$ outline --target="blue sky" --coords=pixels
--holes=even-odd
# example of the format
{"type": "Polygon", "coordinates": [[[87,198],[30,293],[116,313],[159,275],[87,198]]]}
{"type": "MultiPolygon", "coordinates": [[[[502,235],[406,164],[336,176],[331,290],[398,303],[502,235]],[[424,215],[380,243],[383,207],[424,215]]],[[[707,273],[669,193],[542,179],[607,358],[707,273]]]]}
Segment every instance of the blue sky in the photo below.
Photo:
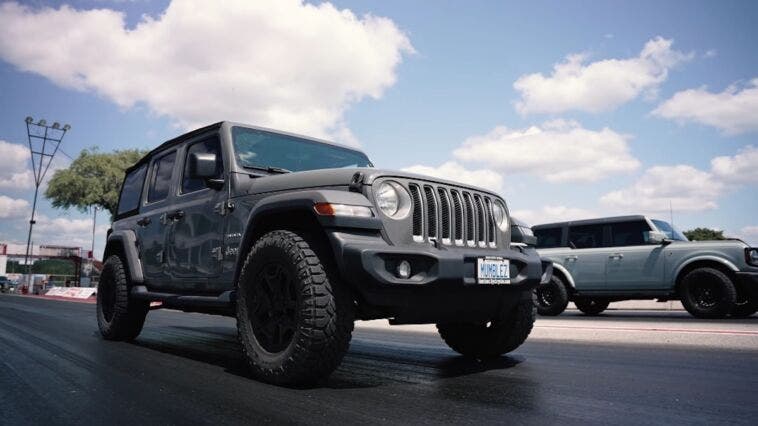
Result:
{"type": "MultiPolygon", "coordinates": [[[[758,244],[758,176],[758,94],[750,80],[758,78],[758,54],[756,50],[758,3],[749,1],[477,2],[333,1],[334,8],[305,8],[297,2],[257,2],[261,10],[241,2],[220,13],[208,1],[191,5],[166,1],[34,1],[21,5],[4,3],[0,20],[0,140],[16,145],[27,142],[23,118],[30,115],[72,124],[62,149],[73,157],[83,148],[97,146],[104,150],[151,147],[194,126],[226,117],[361,145],[378,167],[423,171],[471,181],[504,193],[511,211],[534,223],[565,218],[645,212],[666,219],[671,199],[678,227],[710,226],[758,244]],[[139,39],[110,35],[139,28],[146,15],[154,19],[139,39]],[[124,29],[107,10],[90,13],[103,19],[87,18],[85,11],[97,8],[124,12],[124,29]],[[157,55],[132,61],[129,51],[140,57],[146,48],[157,55]],[[250,19],[231,22],[226,12],[250,19]],[[353,18],[345,18],[342,9],[352,10],[353,18]],[[165,101],[175,93],[181,102],[165,101]],[[34,34],[24,28],[40,24],[34,34]],[[567,65],[563,75],[553,67],[567,65]],[[571,62],[567,55],[584,55],[571,62]],[[193,79],[195,71],[208,78],[193,79]],[[651,55],[641,53],[649,44],[651,55]]],[[[23,241],[26,227],[21,200],[31,200],[31,190],[0,184],[0,227],[0,241],[23,241]]],[[[80,235],[90,216],[52,209],[44,199],[40,207],[52,239],[84,244],[89,237],[80,235]]],[[[98,229],[99,248],[107,225],[98,229]]]]}

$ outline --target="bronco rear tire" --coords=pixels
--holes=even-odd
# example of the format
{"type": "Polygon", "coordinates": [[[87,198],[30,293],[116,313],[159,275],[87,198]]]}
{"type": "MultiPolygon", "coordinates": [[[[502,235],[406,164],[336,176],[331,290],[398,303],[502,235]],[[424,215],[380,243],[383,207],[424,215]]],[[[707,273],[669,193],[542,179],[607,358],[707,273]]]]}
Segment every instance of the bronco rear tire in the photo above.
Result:
{"type": "Polygon", "coordinates": [[[536,308],[531,291],[529,297],[522,299],[510,312],[506,312],[502,318],[486,323],[475,324],[465,323],[437,324],[438,332],[447,345],[456,352],[468,357],[480,359],[493,358],[512,351],[519,347],[526,339],[531,332],[536,316],[536,308]]]}
{"type": "Polygon", "coordinates": [[[556,316],[565,311],[569,301],[567,289],[563,281],[557,276],[553,275],[549,282],[540,285],[534,290],[537,309],[538,313],[543,316],[556,316]]]}
{"type": "Polygon", "coordinates": [[[586,315],[593,316],[598,315],[608,308],[610,302],[606,300],[594,298],[583,298],[581,299],[574,300],[574,303],[578,309],[586,315]]]}
{"type": "Polygon", "coordinates": [[[349,294],[324,267],[325,263],[302,236],[290,231],[276,230],[263,235],[255,244],[247,256],[238,280],[237,305],[238,335],[254,375],[263,381],[283,385],[310,384],[329,375],[340,363],[348,349],[354,322],[354,304],[349,294]]]}
{"type": "Polygon", "coordinates": [[[101,335],[107,340],[132,341],[139,335],[143,327],[149,308],[149,302],[134,299],[129,296],[129,284],[125,267],[119,256],[111,255],[105,261],[98,286],[97,295],[97,317],[98,325],[101,335]]]}
{"type": "Polygon", "coordinates": [[[735,286],[726,274],[716,269],[706,267],[696,269],[687,273],[682,280],[680,287],[681,302],[687,311],[692,315],[698,318],[725,318],[734,308],[737,297],[735,286]]]}

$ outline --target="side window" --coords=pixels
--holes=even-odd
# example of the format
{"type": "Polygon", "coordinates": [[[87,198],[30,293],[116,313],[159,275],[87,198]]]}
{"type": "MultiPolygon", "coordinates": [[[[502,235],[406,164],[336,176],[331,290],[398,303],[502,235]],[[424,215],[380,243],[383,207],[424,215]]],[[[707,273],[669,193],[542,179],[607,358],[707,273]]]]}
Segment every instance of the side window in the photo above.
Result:
{"type": "Polygon", "coordinates": [[[216,158],[216,171],[215,178],[221,178],[223,173],[223,161],[221,155],[219,139],[215,137],[193,143],[187,149],[184,167],[182,185],[182,193],[188,193],[200,190],[207,187],[203,179],[194,179],[189,176],[189,159],[191,154],[196,153],[202,153],[215,154],[216,158]]]}
{"type": "Polygon", "coordinates": [[[147,168],[146,164],[130,172],[125,178],[120,193],[117,211],[117,215],[123,215],[129,213],[138,209],[147,168]]]}
{"type": "Polygon", "coordinates": [[[586,248],[594,248],[603,246],[603,227],[602,223],[597,225],[593,225],[571,226],[569,229],[569,242],[574,245],[572,246],[577,249],[586,248]]]}
{"type": "Polygon", "coordinates": [[[176,150],[164,156],[153,162],[150,178],[151,179],[148,191],[148,202],[155,202],[163,200],[168,196],[171,184],[171,178],[176,156],[176,150]]]}
{"type": "Polygon", "coordinates": [[[547,228],[543,229],[534,230],[534,234],[537,238],[537,248],[549,248],[560,247],[562,242],[562,228],[547,228]]]}
{"type": "Polygon", "coordinates": [[[646,233],[651,229],[645,221],[631,221],[629,222],[624,222],[614,223],[610,225],[611,233],[612,246],[633,246],[646,244],[646,233]]]}

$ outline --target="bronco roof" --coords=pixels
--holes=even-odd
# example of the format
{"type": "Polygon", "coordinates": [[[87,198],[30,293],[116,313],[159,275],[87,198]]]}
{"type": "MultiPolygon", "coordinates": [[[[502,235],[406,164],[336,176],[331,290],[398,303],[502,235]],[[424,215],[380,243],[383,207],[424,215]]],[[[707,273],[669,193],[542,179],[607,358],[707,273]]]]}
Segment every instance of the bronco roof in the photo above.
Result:
{"type": "Polygon", "coordinates": [[[628,215],[626,216],[619,216],[602,218],[598,218],[581,220],[558,222],[536,225],[532,227],[533,229],[546,228],[551,228],[575,225],[594,225],[599,224],[614,223],[633,220],[645,220],[647,216],[641,215],[628,215]]]}

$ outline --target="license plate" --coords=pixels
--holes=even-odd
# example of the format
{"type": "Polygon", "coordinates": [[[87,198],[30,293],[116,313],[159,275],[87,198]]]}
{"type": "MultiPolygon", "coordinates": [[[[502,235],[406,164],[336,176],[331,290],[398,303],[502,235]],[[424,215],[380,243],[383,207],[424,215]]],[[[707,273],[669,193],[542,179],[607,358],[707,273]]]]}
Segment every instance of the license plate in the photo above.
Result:
{"type": "Polygon", "coordinates": [[[510,284],[510,275],[509,260],[497,257],[477,258],[477,284],[510,284]]]}

